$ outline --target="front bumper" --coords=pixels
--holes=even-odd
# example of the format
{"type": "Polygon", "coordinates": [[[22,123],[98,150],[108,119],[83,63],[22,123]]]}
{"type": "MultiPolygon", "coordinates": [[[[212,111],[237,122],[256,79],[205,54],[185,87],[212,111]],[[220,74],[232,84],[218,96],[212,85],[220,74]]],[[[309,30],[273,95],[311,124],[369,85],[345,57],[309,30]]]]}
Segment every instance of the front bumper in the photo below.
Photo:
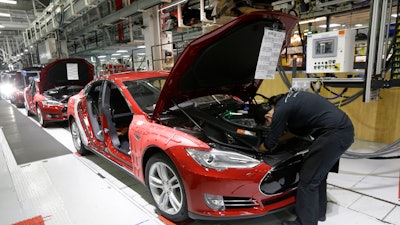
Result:
{"type": "Polygon", "coordinates": [[[63,121],[67,120],[67,106],[47,106],[43,105],[42,110],[43,119],[47,121],[63,121]]]}
{"type": "Polygon", "coordinates": [[[282,176],[282,173],[270,173],[275,170],[265,163],[263,163],[254,168],[242,169],[229,169],[222,171],[204,168],[192,160],[189,156],[183,154],[180,156],[176,155],[180,160],[177,166],[184,183],[188,204],[189,216],[194,219],[223,220],[242,218],[258,217],[278,211],[290,206],[295,202],[295,189],[290,186],[281,185],[281,188],[270,194],[267,192],[272,190],[268,186],[269,183],[279,181],[278,175],[282,176]],[[223,206],[221,210],[212,209],[207,203],[205,196],[218,196],[219,200],[223,202],[223,206]]]}

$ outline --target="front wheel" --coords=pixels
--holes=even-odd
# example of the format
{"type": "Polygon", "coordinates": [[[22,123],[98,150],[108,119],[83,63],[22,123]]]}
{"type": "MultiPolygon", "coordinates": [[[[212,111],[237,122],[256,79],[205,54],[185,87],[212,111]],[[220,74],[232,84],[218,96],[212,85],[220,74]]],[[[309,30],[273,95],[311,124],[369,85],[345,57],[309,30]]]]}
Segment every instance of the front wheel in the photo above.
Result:
{"type": "Polygon", "coordinates": [[[166,156],[162,154],[156,154],[150,158],[146,166],[146,174],[145,172],[146,185],[155,203],[156,207],[165,218],[175,222],[180,222],[188,219],[188,214],[186,194],[184,188],[183,183],[178,173],[176,168],[170,159],[166,156]]]}
{"type": "Polygon", "coordinates": [[[24,104],[27,117],[28,116],[32,116],[33,115],[30,110],[29,107],[28,103],[26,102],[28,101],[24,101],[24,104]]]}
{"type": "Polygon", "coordinates": [[[47,123],[44,119],[40,106],[37,106],[37,114],[39,122],[40,125],[44,127],[48,126],[47,125],[47,123]]]}
{"type": "Polygon", "coordinates": [[[74,146],[78,153],[82,155],[86,155],[89,151],[87,150],[83,144],[81,139],[81,135],[78,127],[77,124],[74,119],[72,119],[70,127],[70,130],[74,146]]]}

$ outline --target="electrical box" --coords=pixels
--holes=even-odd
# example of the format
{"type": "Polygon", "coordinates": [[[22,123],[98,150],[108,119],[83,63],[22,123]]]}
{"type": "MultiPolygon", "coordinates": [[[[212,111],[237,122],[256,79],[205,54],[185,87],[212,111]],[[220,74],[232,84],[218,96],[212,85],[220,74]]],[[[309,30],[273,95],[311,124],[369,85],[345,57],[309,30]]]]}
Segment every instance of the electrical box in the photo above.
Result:
{"type": "Polygon", "coordinates": [[[43,42],[38,45],[40,64],[47,64],[56,60],[60,58],[67,58],[68,56],[67,44],[65,40],[57,40],[53,38],[49,38],[43,42]],[[59,45],[59,49],[58,47],[57,45],[59,45]]]}
{"type": "Polygon", "coordinates": [[[312,34],[308,35],[307,40],[307,44],[306,73],[334,73],[349,72],[353,71],[354,63],[354,56],[355,30],[348,29],[346,30],[340,30],[321,33],[312,34]]]}

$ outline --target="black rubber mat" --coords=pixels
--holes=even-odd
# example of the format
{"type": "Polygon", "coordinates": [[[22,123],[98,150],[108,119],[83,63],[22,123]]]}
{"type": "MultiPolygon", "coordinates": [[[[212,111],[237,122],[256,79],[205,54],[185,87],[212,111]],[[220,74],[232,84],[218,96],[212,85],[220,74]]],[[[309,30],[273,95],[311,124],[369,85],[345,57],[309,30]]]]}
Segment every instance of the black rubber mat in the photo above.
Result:
{"type": "Polygon", "coordinates": [[[6,101],[0,99],[0,126],[2,126],[3,131],[16,161],[18,165],[40,160],[41,160],[72,153],[68,149],[56,140],[40,127],[32,122],[27,116],[23,115],[14,107],[6,101]]]}

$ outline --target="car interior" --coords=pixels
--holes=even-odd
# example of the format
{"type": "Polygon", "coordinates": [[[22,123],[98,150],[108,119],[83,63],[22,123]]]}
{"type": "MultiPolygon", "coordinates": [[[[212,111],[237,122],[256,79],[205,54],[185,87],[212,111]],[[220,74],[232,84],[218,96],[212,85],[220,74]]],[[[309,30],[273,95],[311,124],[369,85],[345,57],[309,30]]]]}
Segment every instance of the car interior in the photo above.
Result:
{"type": "Polygon", "coordinates": [[[115,148],[124,153],[128,155],[130,154],[128,135],[129,126],[132,119],[133,114],[125,99],[119,89],[115,85],[108,83],[105,87],[103,94],[103,110],[107,123],[111,140],[115,148]]]}

